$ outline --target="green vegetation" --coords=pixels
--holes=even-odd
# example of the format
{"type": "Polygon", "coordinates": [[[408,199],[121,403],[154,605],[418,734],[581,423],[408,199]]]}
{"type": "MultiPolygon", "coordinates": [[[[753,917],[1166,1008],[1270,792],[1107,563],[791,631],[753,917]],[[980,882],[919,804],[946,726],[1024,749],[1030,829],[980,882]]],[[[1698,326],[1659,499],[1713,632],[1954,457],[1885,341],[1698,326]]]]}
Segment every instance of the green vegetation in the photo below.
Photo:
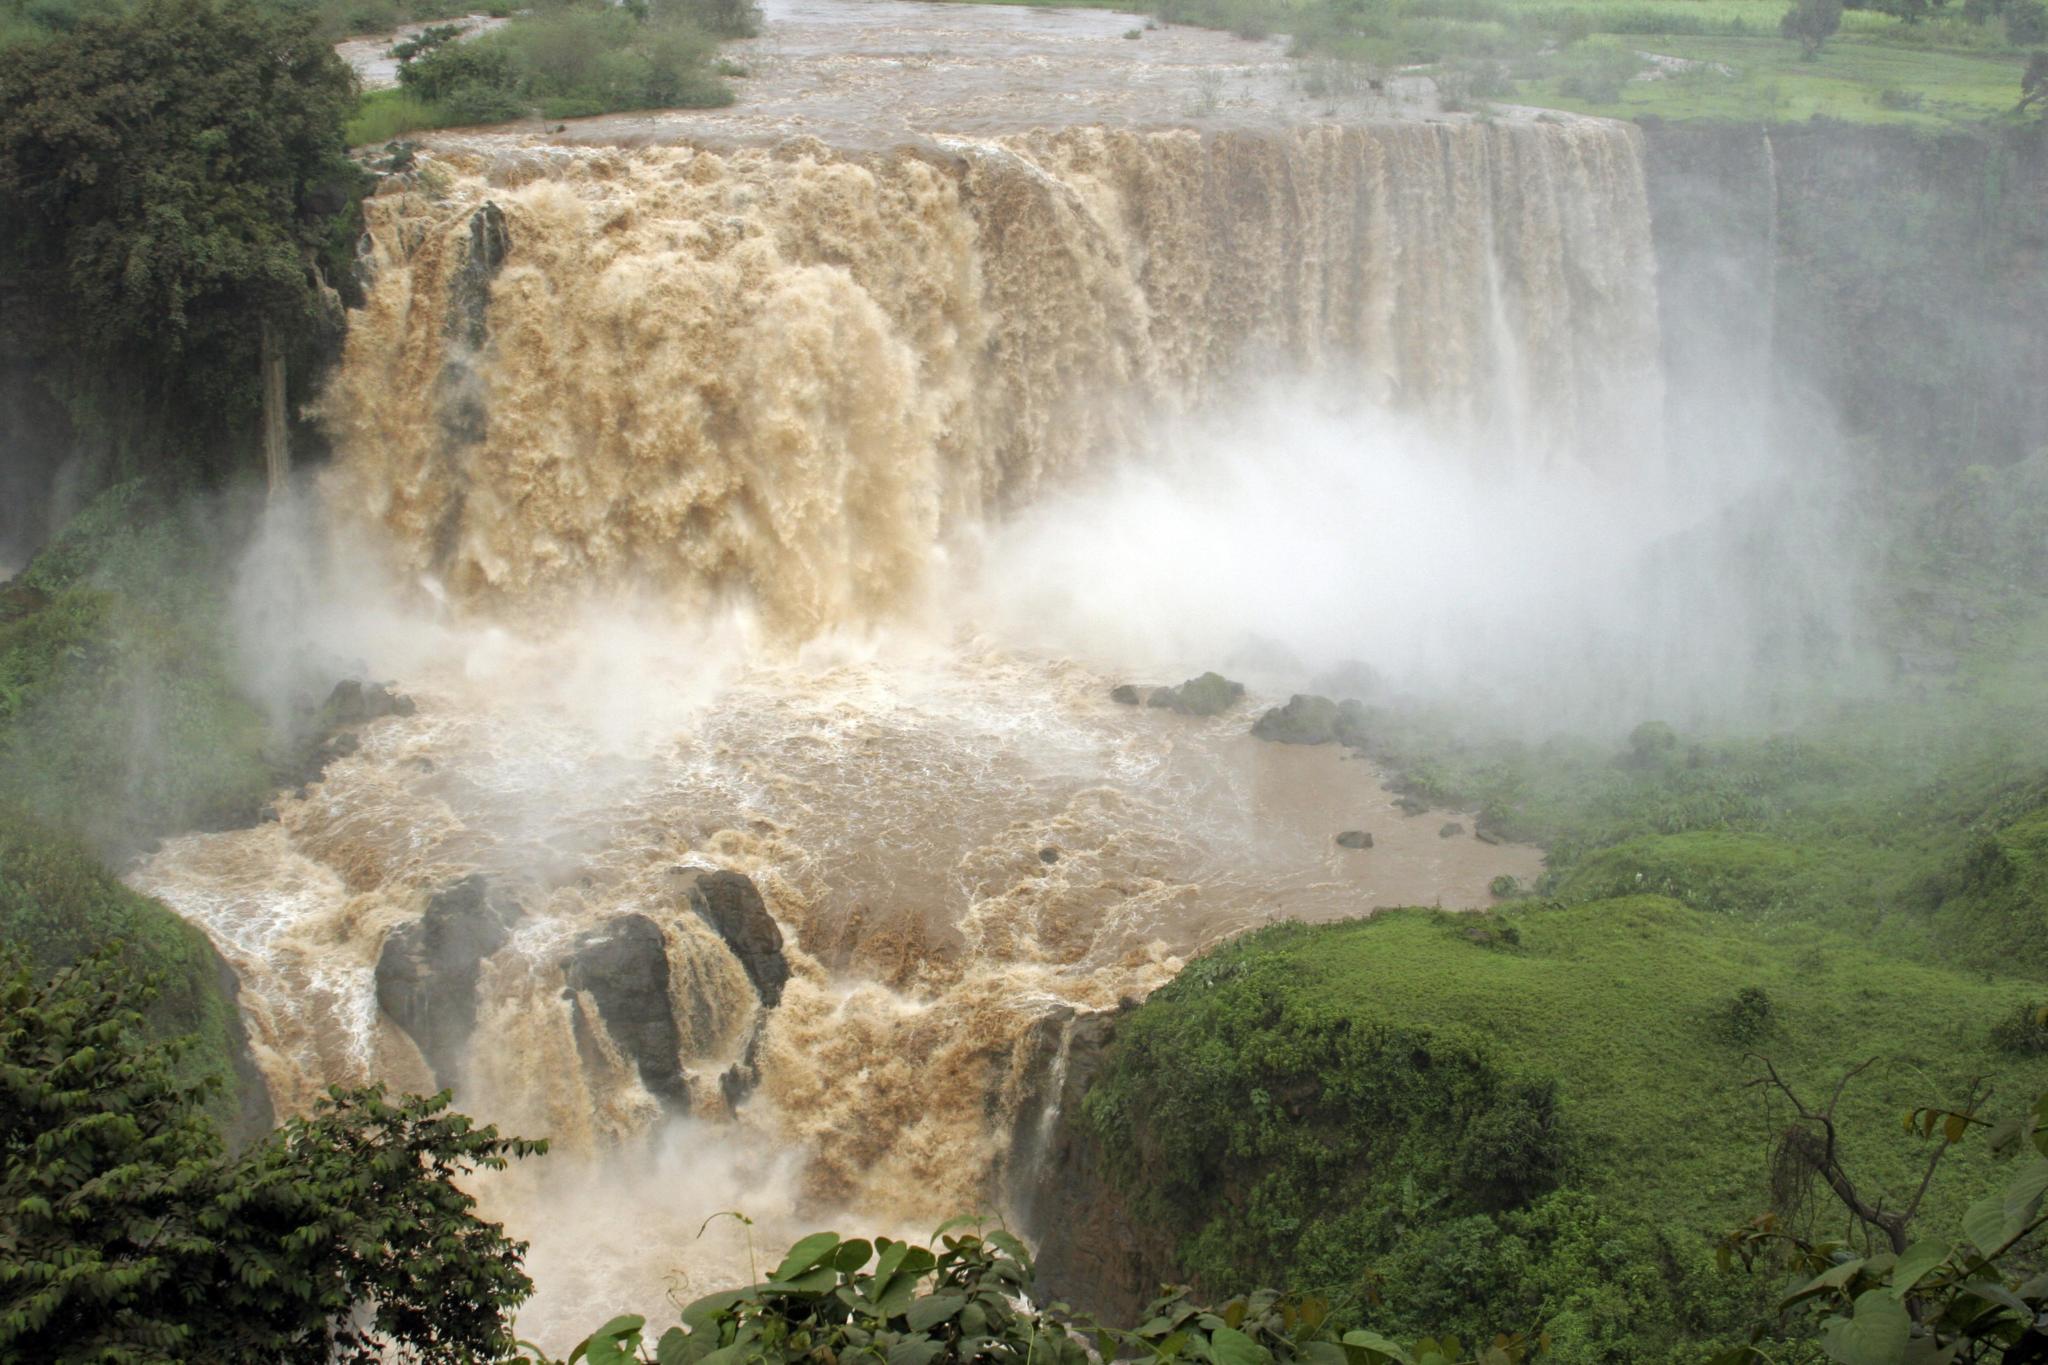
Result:
{"type": "Polygon", "coordinates": [[[208,1111],[228,1132],[251,1139],[269,1126],[268,1102],[259,1078],[249,1068],[242,1028],[227,981],[228,970],[202,931],[155,901],[127,889],[82,846],[0,804],[0,938],[42,973],[53,974],[118,943],[120,961],[138,975],[149,974],[157,985],[144,1017],[150,1037],[186,1039],[176,1073],[193,1084],[211,1076],[223,1086],[209,1098],[208,1111]]]}
{"type": "Polygon", "coordinates": [[[513,1348],[505,1314],[532,1291],[520,1265],[525,1248],[479,1218],[455,1179],[545,1150],[545,1144],[504,1137],[446,1109],[447,1097],[388,1102],[380,1090],[340,1091],[233,1158],[203,1115],[215,1078],[190,1079],[181,1065],[182,1044],[140,1040],[147,991],[105,958],[95,956],[38,985],[40,973],[13,962],[0,969],[0,1321],[0,1354],[11,1360],[126,1364],[168,1360],[373,1362],[392,1359],[498,1360],[513,1348]]]}
{"type": "Polygon", "coordinates": [[[1394,68],[1430,67],[1451,107],[1471,109],[1496,101],[1616,117],[1787,123],[1819,117],[1849,122],[1937,127],[2018,119],[2023,82],[2048,10],[2037,16],[2030,0],[1883,0],[1844,7],[1833,0],[1716,0],[1157,0],[1149,8],[1161,21],[1225,30],[1249,39],[1289,34],[1311,99],[1371,101],[1372,82],[1394,68]]]}
{"type": "Polygon", "coordinates": [[[238,538],[222,534],[225,507],[173,501],[139,483],[112,488],[76,519],[0,597],[0,797],[117,856],[166,833],[252,822],[290,760],[263,713],[240,693],[232,679],[224,598],[238,538]]]}
{"type": "Polygon", "coordinates": [[[339,321],[320,288],[321,256],[348,248],[330,232],[332,216],[347,214],[360,183],[340,136],[355,97],[353,76],[328,47],[312,16],[238,0],[144,0],[126,15],[85,19],[70,31],[0,49],[0,192],[10,209],[0,220],[0,293],[9,301],[0,325],[0,358],[27,367],[70,420],[74,448],[90,457],[83,482],[89,491],[122,478],[174,466],[218,480],[252,463],[263,400],[262,365],[266,335],[303,392],[339,321]]]}
{"type": "Polygon", "coordinates": [[[735,98],[713,59],[718,38],[755,33],[760,17],[751,0],[662,0],[619,7],[602,0],[551,0],[502,28],[466,42],[447,35],[401,52],[400,89],[367,94],[347,128],[350,142],[358,146],[423,129],[505,121],[536,114],[553,119],[646,108],[717,107],[735,98]]]}
{"type": "MultiPolygon", "coordinates": [[[[404,24],[461,16],[480,10],[501,13],[501,3],[471,4],[461,0],[270,0],[276,12],[308,15],[322,39],[330,42],[352,35],[386,33],[404,24]]],[[[136,8],[131,0],[0,0],[0,48],[73,32],[90,21],[122,19],[136,8]]]]}
{"type": "MultiPolygon", "coordinates": [[[[2048,1085],[2048,1060],[1996,1048],[1991,1027],[2038,988],[1900,960],[1836,930],[1808,924],[1755,925],[1647,896],[1575,906],[1515,908],[1491,920],[1410,910],[1339,925],[1275,927],[1227,944],[1195,962],[1121,1025],[1108,1064],[1086,1099],[1086,1119],[1137,1215],[1171,1229],[1180,1268],[1213,1295],[1275,1281],[1330,1296],[1342,1318],[1401,1336],[1448,1326],[1470,1335],[1490,1319],[1544,1323],[1559,1362],[1649,1360],[1747,1322],[1749,1283],[1716,1272],[1711,1242],[1762,1204],[1772,1107],[1751,1089],[1761,1050],[1806,1088],[1827,1091],[1848,1068],[1878,1057],[1841,1096],[1842,1149],[1876,1190],[1910,1195],[1925,1157],[1924,1144],[1898,1137],[1896,1116],[1931,1096],[1959,1103],[1978,1075],[2014,1097],[2048,1085]]],[[[1989,1177],[1984,1153],[1953,1154],[1922,1218],[1952,1223],[1989,1177]]]]}
{"type": "MultiPolygon", "coordinates": [[[[1372,1331],[1339,1332],[1324,1300],[1261,1289],[1207,1309],[1176,1287],[1152,1303],[1132,1330],[1075,1318],[1062,1304],[1040,1309],[1030,1299],[1035,1267],[1025,1246],[1009,1232],[963,1217],[935,1232],[940,1250],[889,1240],[842,1239],[831,1231],[811,1234],[792,1247],[765,1282],[700,1298],[650,1345],[643,1316],[616,1317],[578,1345],[568,1360],[610,1365],[652,1360],[667,1365],[744,1361],[775,1365],[853,1358],[905,1365],[1083,1365],[1090,1360],[1131,1359],[1211,1365],[1517,1365],[1541,1343],[1524,1333],[1475,1343],[1472,1357],[1455,1337],[1425,1338],[1409,1349],[1372,1331]]],[[[558,1365],[537,1352],[517,1365],[558,1365]]]]}

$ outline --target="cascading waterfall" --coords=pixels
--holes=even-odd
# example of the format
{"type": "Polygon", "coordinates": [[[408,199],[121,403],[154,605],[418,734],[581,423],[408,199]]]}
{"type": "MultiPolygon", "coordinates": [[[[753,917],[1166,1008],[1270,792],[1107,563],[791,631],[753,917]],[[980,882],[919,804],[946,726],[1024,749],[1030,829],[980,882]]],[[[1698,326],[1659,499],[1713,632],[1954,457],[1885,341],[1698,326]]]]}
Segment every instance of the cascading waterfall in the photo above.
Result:
{"type": "Polygon", "coordinates": [[[258,828],[171,840],[133,879],[209,929],[239,971],[260,1059],[281,1108],[303,1107],[328,1082],[453,1083],[466,1109],[558,1143],[547,1176],[517,1170],[484,1197],[536,1243],[537,1330],[572,1340],[597,1305],[657,1307],[678,1272],[701,1288],[747,1265],[736,1226],[697,1236],[705,1216],[742,1206],[765,1243],[828,1218],[904,1233],[1001,1200],[1011,1142],[1032,1134],[1061,1020],[1149,992],[1205,942],[1279,915],[1332,916],[1383,903],[1482,904],[1492,875],[1534,873],[1537,856],[1403,823],[1363,762],[1248,740],[1241,714],[1201,723],[1111,705],[1102,675],[958,634],[917,644],[848,635],[915,612],[953,538],[1133,456],[1157,422],[1228,403],[1261,375],[1294,374],[1462,433],[1482,459],[1526,472],[1654,448],[1660,416],[1653,265],[1637,133],[1617,124],[1572,120],[1213,133],[1079,129],[852,154],[802,140],[771,148],[443,148],[366,203],[366,298],[321,411],[337,450],[322,486],[325,514],[448,602],[429,648],[394,669],[419,709],[364,725],[357,749],[258,828]],[[771,992],[697,889],[713,868],[746,874],[781,932],[788,981],[771,992]],[[430,987],[475,991],[451,1043],[380,1008],[379,964],[403,932],[430,987]],[[783,653],[740,658],[717,642],[720,611],[741,605],[783,653]],[[1333,856],[1329,832],[1365,818],[1381,832],[1370,863],[1333,856]]]}
{"type": "Polygon", "coordinates": [[[1216,134],[1080,129],[854,156],[802,141],[767,150],[541,148],[443,158],[368,204],[372,286],[327,405],[350,505],[388,528],[410,562],[468,599],[514,599],[631,581],[689,608],[742,593],[788,632],[886,616],[915,590],[944,531],[1027,503],[1047,488],[1134,451],[1158,418],[1241,393],[1249,373],[1315,374],[1369,402],[1425,412],[1484,437],[1502,464],[1551,462],[1653,443],[1661,412],[1649,227],[1636,132],[1618,124],[1437,123],[1216,134]],[[473,255],[472,220],[487,202],[501,209],[511,245],[474,353],[451,325],[451,291],[473,255]],[[473,372],[476,395],[450,420],[450,374],[473,372]]]}

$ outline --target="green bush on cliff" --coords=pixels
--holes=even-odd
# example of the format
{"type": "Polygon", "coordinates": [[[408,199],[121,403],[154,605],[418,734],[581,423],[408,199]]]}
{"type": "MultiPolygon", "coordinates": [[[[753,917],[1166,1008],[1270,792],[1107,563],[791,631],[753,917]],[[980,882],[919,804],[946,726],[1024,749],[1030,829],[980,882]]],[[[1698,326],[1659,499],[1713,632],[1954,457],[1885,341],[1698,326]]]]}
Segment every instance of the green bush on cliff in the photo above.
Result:
{"type": "Polygon", "coordinates": [[[262,1083],[249,1060],[227,968],[202,931],[157,902],[127,888],[79,844],[35,822],[16,809],[0,803],[0,939],[45,975],[65,969],[116,942],[127,970],[157,982],[143,1017],[151,1037],[189,1039],[179,1061],[179,1076],[194,1083],[211,1076],[223,1086],[209,1100],[209,1113],[226,1131],[247,1140],[269,1126],[270,1108],[262,1083]]]}

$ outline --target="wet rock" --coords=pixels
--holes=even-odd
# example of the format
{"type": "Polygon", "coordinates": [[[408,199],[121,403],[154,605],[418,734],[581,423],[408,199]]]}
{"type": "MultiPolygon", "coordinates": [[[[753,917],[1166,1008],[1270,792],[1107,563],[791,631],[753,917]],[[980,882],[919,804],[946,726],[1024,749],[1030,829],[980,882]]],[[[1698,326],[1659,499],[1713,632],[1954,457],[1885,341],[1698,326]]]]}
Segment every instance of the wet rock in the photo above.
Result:
{"type": "Polygon", "coordinates": [[[1451,821],[1441,826],[1439,830],[1439,837],[1449,839],[1465,833],[1465,827],[1461,822],[1451,821]]]}
{"type": "Polygon", "coordinates": [[[1140,703],[1141,697],[1138,688],[1130,684],[1121,684],[1112,689],[1110,696],[1113,701],[1119,704],[1135,706],[1140,703]]]}
{"type": "Polygon", "coordinates": [[[1220,674],[1210,671],[1172,687],[1154,689],[1146,698],[1147,707],[1169,709],[1181,714],[1205,717],[1221,714],[1242,699],[1244,692],[1242,684],[1225,678],[1220,674]]]}
{"type": "Polygon", "coordinates": [[[330,725],[353,725],[393,715],[408,716],[415,713],[416,706],[412,699],[394,691],[385,684],[349,679],[336,684],[323,706],[323,714],[330,725]]]}
{"type": "Polygon", "coordinates": [[[464,261],[451,280],[446,330],[449,336],[463,340],[473,349],[483,346],[487,333],[487,315],[491,286],[510,252],[510,237],[503,210],[493,202],[486,201],[470,217],[468,247],[464,261]]]}
{"type": "Polygon", "coordinates": [[[1397,798],[1396,805],[1404,814],[1411,817],[1425,813],[1429,808],[1429,803],[1421,798],[1411,794],[1404,794],[1397,798]]]}
{"type": "Polygon", "coordinates": [[[689,907],[717,932],[741,963],[764,1006],[771,1007],[778,1005],[791,971],[782,951],[783,937],[755,885],[745,876],[736,872],[677,869],[679,888],[689,907]]]}
{"type": "Polygon", "coordinates": [[[1506,842],[1505,838],[1498,833],[1482,826],[1474,829],[1474,837],[1479,841],[1488,845],[1499,846],[1506,842]]]}
{"type": "Polygon", "coordinates": [[[485,878],[472,875],[432,895],[421,919],[398,927],[385,938],[375,970],[376,995],[380,1008],[414,1040],[441,1085],[453,1084],[477,1020],[477,987],[482,962],[505,945],[509,938],[504,915],[490,904],[485,878]]]}
{"type": "Polygon", "coordinates": [[[1349,830],[1337,834],[1335,841],[1338,846],[1349,849],[1369,849],[1375,846],[1372,833],[1360,830],[1349,830]]]}
{"type": "Polygon", "coordinates": [[[1272,742],[1311,745],[1338,742],[1354,746],[1363,745],[1366,735],[1366,713],[1362,704],[1354,700],[1338,702],[1319,695],[1295,694],[1285,705],[1269,709],[1258,718],[1251,731],[1254,737],[1272,742]]]}
{"type": "Polygon", "coordinates": [[[689,1110],[689,1093],[680,1058],[680,1038],[675,1021],[665,938],[658,924],[643,914],[626,914],[578,937],[572,955],[563,963],[569,989],[589,995],[611,1039],[635,1065],[645,1088],[668,1108],[682,1112],[689,1110]]]}
{"type": "Polygon", "coordinates": [[[1060,854],[1058,849],[1049,846],[1039,849],[1038,856],[1041,863],[1049,865],[1059,862],[1060,854]]]}
{"type": "Polygon", "coordinates": [[[1187,1277],[1175,1260],[1174,1239],[1160,1221],[1126,1205],[1114,1173],[1122,1163],[1102,1149],[1083,1115],[1083,1100],[1101,1070],[1126,1001],[1117,1012],[1076,1015],[1066,1035],[1064,1076],[1058,1078],[1058,1093],[1043,1095],[1037,1111],[1050,1107],[1052,1121],[1036,1142],[1012,1144],[1014,1149],[1030,1151],[1029,1167],[1012,1172],[1012,1196],[1020,1211],[1022,1230],[1039,1250],[1034,1288],[1046,1299],[1066,1301],[1083,1312],[1111,1320],[1134,1321],[1162,1284],[1186,1282],[1187,1277]]]}

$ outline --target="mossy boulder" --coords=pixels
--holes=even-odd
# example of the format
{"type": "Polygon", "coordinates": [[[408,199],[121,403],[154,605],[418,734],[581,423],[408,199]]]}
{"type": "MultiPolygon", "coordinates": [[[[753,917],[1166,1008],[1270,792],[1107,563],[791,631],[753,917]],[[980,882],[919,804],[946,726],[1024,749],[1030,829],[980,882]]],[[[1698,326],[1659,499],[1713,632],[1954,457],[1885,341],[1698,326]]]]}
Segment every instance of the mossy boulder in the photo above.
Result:
{"type": "Polygon", "coordinates": [[[1178,686],[1153,689],[1145,700],[1148,707],[1169,709],[1177,713],[1201,717],[1220,715],[1242,700],[1245,690],[1242,684],[1211,671],[1188,680],[1178,686]]]}
{"type": "Polygon", "coordinates": [[[1280,743],[1314,745],[1337,742],[1352,746],[1363,746],[1367,737],[1366,711],[1363,704],[1354,700],[1337,701],[1318,695],[1296,694],[1284,705],[1268,709],[1254,723],[1251,732],[1255,738],[1280,743]]]}

